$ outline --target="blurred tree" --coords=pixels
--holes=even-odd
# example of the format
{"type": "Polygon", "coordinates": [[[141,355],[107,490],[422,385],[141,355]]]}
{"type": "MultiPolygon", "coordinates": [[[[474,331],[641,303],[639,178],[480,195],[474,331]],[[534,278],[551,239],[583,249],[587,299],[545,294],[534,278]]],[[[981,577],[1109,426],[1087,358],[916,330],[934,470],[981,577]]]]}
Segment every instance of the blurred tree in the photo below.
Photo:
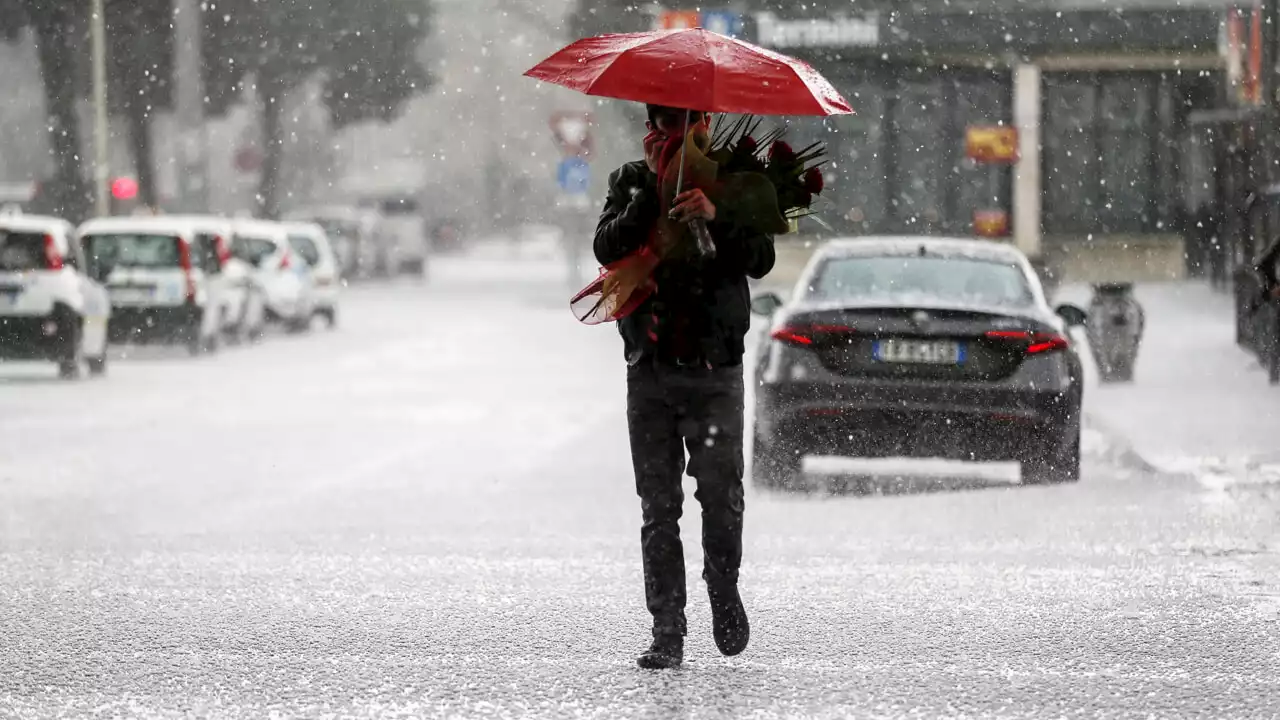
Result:
{"type": "MultiPolygon", "coordinates": [[[[85,216],[91,196],[81,166],[82,145],[76,105],[77,100],[88,95],[91,73],[88,33],[90,2],[48,2],[41,0],[0,0],[0,40],[14,40],[27,23],[34,29],[45,95],[49,144],[54,162],[54,177],[42,185],[48,195],[42,204],[46,210],[75,219],[85,216]]],[[[149,130],[152,110],[170,107],[173,52],[170,0],[106,0],[105,5],[108,45],[108,95],[112,111],[127,118],[138,177],[140,201],[152,205],[156,204],[155,177],[149,130]]]]}
{"type": "Polygon", "coordinates": [[[39,210],[78,220],[86,216],[90,202],[89,188],[83,177],[80,160],[82,149],[76,106],[77,92],[76,71],[77,61],[87,44],[84,40],[85,14],[82,10],[87,4],[56,3],[26,0],[7,3],[3,22],[7,29],[3,35],[16,37],[18,30],[28,23],[34,32],[45,95],[46,124],[54,168],[52,178],[41,178],[41,196],[38,202],[39,210]]]}
{"type": "Polygon", "coordinates": [[[22,1],[18,0],[0,0],[0,41],[13,42],[19,38],[22,30],[27,26],[27,20],[22,1]]]}
{"type": "Polygon", "coordinates": [[[390,120],[408,97],[429,87],[429,78],[417,59],[417,53],[430,28],[428,0],[368,0],[358,3],[335,0],[276,0],[270,3],[253,0],[211,0],[204,4],[202,48],[205,86],[210,114],[222,114],[239,99],[242,82],[252,75],[261,117],[264,150],[258,201],[261,214],[271,218],[279,213],[280,174],[285,135],[282,119],[284,94],[318,71],[327,74],[325,97],[335,127],[364,119],[390,120]]]}
{"type": "MultiPolygon", "coordinates": [[[[154,208],[159,204],[155,178],[155,165],[150,132],[154,111],[173,109],[174,34],[172,23],[172,0],[107,0],[105,4],[108,45],[108,96],[111,113],[126,118],[138,185],[138,202],[154,208]]],[[[83,87],[90,87],[87,75],[83,87]]]]}

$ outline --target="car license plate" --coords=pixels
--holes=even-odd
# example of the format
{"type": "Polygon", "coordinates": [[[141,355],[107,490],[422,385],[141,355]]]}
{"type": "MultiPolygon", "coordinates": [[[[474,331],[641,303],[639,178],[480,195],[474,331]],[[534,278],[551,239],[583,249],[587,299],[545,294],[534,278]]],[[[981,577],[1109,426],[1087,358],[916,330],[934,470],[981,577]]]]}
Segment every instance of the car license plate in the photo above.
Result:
{"type": "Polygon", "coordinates": [[[873,358],[879,362],[923,364],[945,364],[956,365],[963,364],[965,360],[965,348],[960,342],[945,340],[927,340],[888,339],[876,341],[873,346],[873,358]]]}
{"type": "Polygon", "coordinates": [[[115,288],[110,291],[111,301],[116,304],[129,304],[144,303],[150,301],[154,293],[153,289],[141,288],[115,288]]]}

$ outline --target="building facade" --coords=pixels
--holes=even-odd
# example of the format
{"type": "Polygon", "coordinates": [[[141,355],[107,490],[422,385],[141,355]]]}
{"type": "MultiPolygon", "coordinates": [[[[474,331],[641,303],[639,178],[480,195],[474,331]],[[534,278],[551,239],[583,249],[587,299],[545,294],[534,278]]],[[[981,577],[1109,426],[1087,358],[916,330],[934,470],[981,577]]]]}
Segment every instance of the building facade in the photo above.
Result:
{"type": "Polygon", "coordinates": [[[1187,119],[1193,111],[1220,106],[1227,84],[1222,40],[1228,6],[1220,2],[1011,2],[1007,0],[897,3],[815,1],[781,6],[754,0],[742,0],[696,11],[655,5],[611,12],[601,5],[576,29],[582,34],[677,26],[694,22],[809,61],[846,95],[857,116],[790,122],[799,140],[825,138],[831,151],[833,182],[821,216],[837,232],[876,233],[916,232],[972,234],[976,213],[1004,213],[1009,219],[1007,233],[1031,252],[1109,237],[1156,239],[1174,235],[1196,189],[1214,181],[1206,149],[1193,141],[1187,119]],[[1014,165],[980,164],[967,159],[964,140],[970,126],[1016,126],[1022,158],[1014,165]]]}

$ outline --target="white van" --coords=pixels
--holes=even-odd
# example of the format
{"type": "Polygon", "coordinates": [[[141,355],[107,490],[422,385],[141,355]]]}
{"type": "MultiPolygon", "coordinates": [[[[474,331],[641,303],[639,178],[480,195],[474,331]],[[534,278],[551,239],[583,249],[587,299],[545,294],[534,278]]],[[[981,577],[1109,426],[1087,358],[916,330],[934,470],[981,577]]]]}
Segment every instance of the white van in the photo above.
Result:
{"type": "Polygon", "coordinates": [[[309,329],[315,310],[315,290],[312,269],[292,247],[285,226],[277,222],[261,220],[235,220],[233,226],[232,255],[248,263],[254,270],[258,286],[264,290],[267,319],[279,323],[291,331],[299,332],[309,329]]]}
{"type": "Polygon", "coordinates": [[[416,198],[411,195],[389,194],[382,196],[364,198],[362,206],[376,210],[382,217],[383,230],[388,237],[390,247],[387,258],[391,274],[406,274],[424,278],[428,270],[430,240],[425,219],[422,215],[416,198]]]}
{"type": "Polygon", "coordinates": [[[165,344],[183,344],[193,355],[217,351],[227,305],[223,286],[216,279],[222,268],[215,245],[202,241],[193,227],[182,220],[163,217],[119,217],[91,220],[81,226],[79,232],[91,275],[105,282],[112,309],[108,338],[114,343],[165,344]]]}
{"type": "Polygon", "coordinates": [[[314,293],[314,314],[324,317],[330,328],[336,327],[338,298],[341,283],[338,262],[330,240],[323,228],[316,223],[284,223],[291,247],[311,269],[314,293]]]}
{"type": "Polygon", "coordinates": [[[75,239],[73,225],[59,218],[7,213],[0,215],[0,358],[18,360],[51,360],[58,363],[60,376],[75,379],[86,365],[92,375],[105,373],[107,361],[107,328],[111,309],[105,288],[88,274],[85,257],[75,239]]]}
{"type": "Polygon", "coordinates": [[[221,310],[221,325],[224,336],[229,342],[236,344],[246,339],[261,338],[266,321],[265,292],[258,284],[255,268],[232,254],[231,247],[234,230],[233,221],[221,217],[193,215],[189,216],[165,216],[169,219],[184,222],[193,229],[197,243],[201,248],[214,248],[221,271],[209,278],[212,284],[218,286],[215,294],[224,300],[221,310]]]}

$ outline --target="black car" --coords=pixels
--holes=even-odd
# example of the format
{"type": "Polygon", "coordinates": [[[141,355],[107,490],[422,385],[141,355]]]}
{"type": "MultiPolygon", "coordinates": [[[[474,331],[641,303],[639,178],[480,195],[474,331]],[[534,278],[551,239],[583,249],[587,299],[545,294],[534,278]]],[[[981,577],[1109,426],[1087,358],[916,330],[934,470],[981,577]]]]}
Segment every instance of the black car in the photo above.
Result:
{"type": "Polygon", "coordinates": [[[1079,474],[1082,389],[1081,363],[1067,336],[1067,326],[1085,323],[1085,311],[1067,304],[1051,311],[1028,258],[1013,247],[992,241],[905,237],[835,240],[818,250],[805,269],[789,303],[769,292],[753,299],[753,311],[774,318],[769,336],[758,345],[752,475],[757,486],[786,487],[798,476],[804,456],[927,457],[975,461],[1018,461],[1026,484],[1077,481],[1079,474]]]}

